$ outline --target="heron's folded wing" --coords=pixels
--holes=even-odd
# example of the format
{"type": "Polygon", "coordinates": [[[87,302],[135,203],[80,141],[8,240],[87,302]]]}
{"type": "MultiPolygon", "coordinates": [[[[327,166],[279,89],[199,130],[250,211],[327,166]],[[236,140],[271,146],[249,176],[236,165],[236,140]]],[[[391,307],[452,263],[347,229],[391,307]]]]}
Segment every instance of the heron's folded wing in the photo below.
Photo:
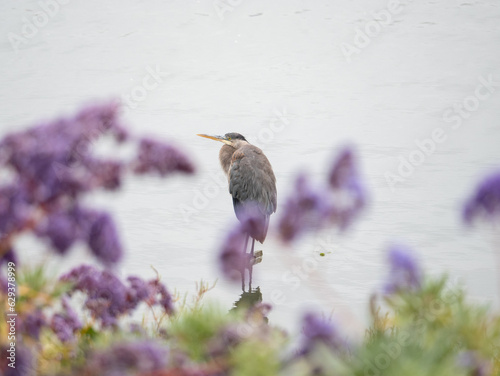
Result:
{"type": "Polygon", "coordinates": [[[276,180],[270,164],[268,160],[259,148],[249,145],[234,152],[229,172],[229,191],[232,196],[235,207],[235,211],[237,211],[237,206],[252,202],[258,204],[264,214],[268,216],[272,213],[276,211],[276,180]]]}

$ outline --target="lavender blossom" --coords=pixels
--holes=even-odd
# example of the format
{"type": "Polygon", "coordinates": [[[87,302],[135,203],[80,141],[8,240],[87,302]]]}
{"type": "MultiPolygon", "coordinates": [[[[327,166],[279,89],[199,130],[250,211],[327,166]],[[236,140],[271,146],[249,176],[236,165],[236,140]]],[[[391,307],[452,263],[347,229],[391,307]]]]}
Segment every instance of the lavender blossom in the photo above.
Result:
{"type": "Polygon", "coordinates": [[[86,369],[89,374],[97,374],[105,376],[123,375],[132,372],[144,374],[148,372],[158,371],[166,367],[168,358],[168,349],[154,342],[149,342],[143,341],[134,343],[121,343],[113,346],[105,351],[96,351],[90,358],[87,363],[86,369]]]}
{"type": "Polygon", "coordinates": [[[500,219],[500,170],[484,179],[477,187],[474,193],[465,204],[463,212],[463,218],[467,224],[471,224],[476,218],[481,217],[491,220],[493,220],[495,216],[500,219]]]}
{"type": "Polygon", "coordinates": [[[65,282],[73,283],[73,291],[80,291],[84,292],[89,291],[93,291],[99,287],[101,272],[97,269],[89,265],[82,265],[73,269],[69,272],[63,275],[60,279],[65,282]]]}
{"type": "Polygon", "coordinates": [[[491,366],[490,362],[482,359],[478,353],[471,351],[466,351],[458,354],[456,361],[457,366],[462,369],[466,369],[470,370],[470,374],[476,376],[485,376],[491,374],[491,366]]]}
{"type": "Polygon", "coordinates": [[[134,276],[131,276],[127,278],[130,286],[128,289],[128,296],[127,298],[130,308],[135,308],[136,306],[150,297],[152,293],[152,289],[150,285],[146,282],[139,278],[134,276]]]}
{"type": "Polygon", "coordinates": [[[10,249],[15,236],[23,231],[35,231],[36,235],[49,241],[57,253],[66,254],[76,241],[84,241],[99,260],[108,266],[119,261],[122,255],[122,248],[118,239],[115,226],[108,215],[80,207],[79,200],[82,194],[97,189],[115,190],[120,187],[125,173],[133,169],[136,173],[156,172],[163,176],[175,171],[191,173],[195,169],[190,160],[174,147],[153,140],[143,139],[139,141],[139,157],[131,163],[96,156],[92,144],[105,135],[113,136],[118,142],[135,141],[123,128],[118,115],[119,106],[115,101],[101,105],[88,106],[73,116],[40,123],[29,129],[9,134],[0,141],[0,168],[6,168],[13,176],[9,183],[0,184],[0,250],[10,249]]]}
{"type": "Polygon", "coordinates": [[[146,138],[142,138],[140,142],[136,164],[134,169],[136,173],[140,174],[151,173],[157,173],[162,177],[174,172],[180,172],[190,174],[194,172],[194,166],[188,157],[174,146],[164,144],[154,140],[146,138]]]}
{"type": "Polygon", "coordinates": [[[98,171],[88,169],[82,163],[91,151],[90,144],[103,134],[117,130],[122,131],[122,127],[118,124],[117,115],[118,106],[114,103],[104,105],[88,107],[79,112],[74,118],[61,119],[47,123],[43,123],[26,131],[10,134],[0,143],[0,148],[6,165],[16,171],[24,186],[29,187],[31,195],[36,202],[50,201],[66,195],[74,196],[91,188],[90,183],[94,181],[93,177],[98,171]]]}
{"type": "Polygon", "coordinates": [[[288,198],[284,206],[278,227],[281,238],[286,242],[290,242],[303,233],[320,229],[330,226],[335,226],[341,230],[345,230],[352,222],[363,208],[366,202],[366,195],[358,174],[354,154],[351,149],[345,148],[335,160],[328,176],[328,184],[313,186],[305,175],[299,175],[296,180],[293,195],[288,198]]]}
{"type": "Polygon", "coordinates": [[[173,314],[174,312],[173,300],[172,297],[163,284],[157,279],[156,279],[149,282],[149,285],[153,287],[153,291],[152,304],[157,304],[161,306],[167,314],[173,314]]]}
{"type": "Polygon", "coordinates": [[[306,355],[313,351],[316,344],[321,343],[326,346],[335,351],[340,351],[349,350],[349,344],[341,336],[339,330],[333,322],[325,319],[314,313],[307,313],[303,319],[303,344],[301,350],[299,351],[299,355],[306,355]]]}
{"type": "Polygon", "coordinates": [[[89,310],[94,318],[100,319],[104,326],[111,326],[115,324],[118,316],[127,310],[126,300],[127,290],[117,277],[107,271],[99,271],[91,266],[83,265],[73,270],[69,273],[61,277],[62,281],[73,282],[74,284],[73,290],[78,290],[86,293],[88,297],[85,303],[85,307],[89,310]]]}
{"type": "Polygon", "coordinates": [[[344,148],[339,154],[335,160],[330,171],[328,181],[330,189],[335,193],[335,210],[332,216],[333,221],[337,223],[341,229],[346,229],[356,217],[366,204],[366,193],[359,176],[355,155],[352,149],[348,148],[344,148]]]}
{"type": "Polygon", "coordinates": [[[282,209],[282,214],[278,226],[281,237],[285,242],[289,242],[293,240],[303,232],[324,227],[328,221],[332,213],[333,208],[330,196],[326,190],[318,189],[313,188],[307,179],[305,175],[299,175],[295,182],[294,195],[289,197],[282,209]]]}
{"type": "Polygon", "coordinates": [[[82,324],[74,310],[70,306],[67,299],[63,297],[62,302],[63,308],[63,312],[54,314],[51,321],[51,328],[54,332],[61,342],[68,342],[74,338],[74,333],[82,328],[82,324]]]}
{"type": "Polygon", "coordinates": [[[221,272],[224,277],[234,282],[237,282],[243,273],[248,261],[246,254],[245,245],[248,234],[241,223],[240,223],[231,230],[223,244],[219,258],[219,263],[221,272]]]}
{"type": "Polygon", "coordinates": [[[0,250],[0,267],[3,263],[7,264],[10,262],[17,263],[17,258],[13,248],[8,248],[2,255],[0,250]]]}
{"type": "Polygon", "coordinates": [[[40,309],[36,309],[34,312],[28,313],[22,318],[21,323],[21,327],[22,327],[21,331],[25,333],[31,337],[37,340],[39,339],[40,332],[42,327],[46,325],[46,319],[44,313],[40,309]]]}
{"type": "Polygon", "coordinates": [[[0,291],[5,294],[7,294],[8,290],[8,282],[6,278],[2,275],[0,275],[0,291]]]}
{"type": "Polygon", "coordinates": [[[50,240],[51,244],[58,253],[65,254],[72,245],[78,238],[77,234],[78,228],[74,218],[70,213],[61,211],[55,211],[50,213],[46,216],[45,220],[40,223],[39,224],[36,229],[36,234],[40,237],[44,237],[50,240]]]}
{"type": "Polygon", "coordinates": [[[357,165],[356,167],[354,152],[349,148],[344,148],[335,159],[332,165],[331,171],[329,173],[328,181],[331,188],[334,189],[341,189],[345,187],[349,187],[357,178],[357,165]]]}
{"type": "Polygon", "coordinates": [[[392,294],[398,291],[405,290],[412,290],[419,289],[421,285],[422,274],[419,266],[411,250],[400,246],[393,246],[389,251],[388,255],[390,267],[390,271],[389,278],[384,288],[385,294],[392,294]]]}
{"type": "Polygon", "coordinates": [[[88,244],[93,254],[102,262],[107,265],[113,264],[117,262],[122,258],[123,252],[121,244],[119,240],[116,228],[109,214],[105,213],[101,213],[95,220],[90,229],[88,237],[88,244]]]}
{"type": "Polygon", "coordinates": [[[159,305],[169,314],[174,313],[173,301],[171,296],[164,285],[160,283],[157,279],[147,282],[137,277],[128,277],[129,288],[110,272],[106,270],[102,271],[87,265],[83,265],[62,276],[61,280],[74,283],[72,291],[81,291],[88,295],[84,305],[91,313],[94,318],[99,319],[104,327],[114,326],[120,316],[129,313],[138,306],[141,302],[145,302],[152,306],[159,305]]]}
{"type": "Polygon", "coordinates": [[[21,343],[16,343],[16,349],[13,357],[10,356],[9,347],[7,345],[0,347],[1,353],[7,356],[0,358],[0,374],[6,376],[36,376],[36,359],[29,347],[21,343]],[[8,364],[14,363],[15,368],[8,366],[8,364]]]}
{"type": "Polygon", "coordinates": [[[5,240],[7,235],[22,228],[28,220],[29,216],[29,197],[25,189],[18,181],[4,186],[0,186],[0,247],[5,240]]]}

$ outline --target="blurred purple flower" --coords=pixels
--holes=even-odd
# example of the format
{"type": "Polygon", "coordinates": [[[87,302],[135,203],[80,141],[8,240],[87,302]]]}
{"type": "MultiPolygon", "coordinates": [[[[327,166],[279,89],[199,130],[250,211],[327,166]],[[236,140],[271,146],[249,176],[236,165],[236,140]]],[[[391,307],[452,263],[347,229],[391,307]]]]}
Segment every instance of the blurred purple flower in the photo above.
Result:
{"type": "Polygon", "coordinates": [[[88,237],[88,244],[93,254],[102,262],[106,265],[114,264],[120,260],[123,253],[121,243],[120,243],[115,225],[108,213],[101,213],[95,220],[93,224],[91,225],[88,237]]]}
{"type": "Polygon", "coordinates": [[[474,193],[465,204],[463,212],[463,218],[467,224],[471,224],[478,217],[483,217],[492,221],[496,215],[500,219],[500,170],[485,179],[479,183],[474,193]]]}
{"type": "Polygon", "coordinates": [[[87,299],[84,306],[89,310],[94,318],[100,319],[104,326],[110,326],[116,324],[116,318],[127,310],[126,302],[127,290],[117,277],[107,271],[100,271],[90,266],[82,265],[69,273],[61,277],[61,280],[74,283],[73,290],[81,291],[87,294],[87,299]]]}
{"type": "Polygon", "coordinates": [[[131,308],[135,308],[138,304],[144,301],[151,296],[151,292],[152,288],[149,284],[138,277],[131,276],[127,278],[127,280],[130,286],[128,290],[127,300],[131,308]]]}
{"type": "Polygon", "coordinates": [[[17,257],[13,249],[12,248],[8,248],[2,255],[0,249],[0,267],[3,263],[8,264],[9,262],[13,262],[15,264],[17,264],[17,257]]]}
{"type": "Polygon", "coordinates": [[[161,177],[174,172],[181,172],[190,174],[194,172],[194,166],[189,157],[175,147],[147,138],[140,139],[138,154],[135,164],[134,171],[139,174],[152,173],[158,173],[161,177]]]}
{"type": "Polygon", "coordinates": [[[0,143],[0,149],[4,162],[16,172],[22,181],[22,185],[28,187],[34,200],[40,202],[52,200],[65,195],[74,196],[91,188],[92,178],[97,172],[88,168],[82,163],[87,158],[91,151],[90,144],[103,134],[116,132],[123,133],[123,128],[118,124],[117,115],[118,106],[115,102],[102,105],[86,107],[72,118],[59,119],[52,122],[40,124],[30,129],[8,135],[0,143]]]}
{"type": "Polygon", "coordinates": [[[321,343],[326,346],[335,351],[349,351],[349,345],[346,340],[342,338],[339,330],[335,324],[331,321],[319,316],[318,314],[312,313],[307,313],[303,319],[303,342],[301,350],[299,351],[299,355],[306,355],[313,351],[316,344],[321,343]]]}
{"type": "Polygon", "coordinates": [[[17,182],[4,186],[0,186],[0,246],[3,240],[11,233],[20,229],[25,225],[29,217],[29,198],[27,192],[19,182],[17,182]]]}
{"type": "Polygon", "coordinates": [[[463,351],[458,354],[456,361],[457,366],[464,369],[470,370],[470,374],[476,376],[485,376],[491,374],[491,366],[490,362],[481,359],[480,355],[478,353],[471,351],[463,351]]]}
{"type": "Polygon", "coordinates": [[[160,305],[169,314],[174,313],[173,301],[165,286],[157,280],[146,282],[137,277],[129,277],[128,280],[130,287],[125,286],[117,277],[107,270],[101,271],[93,267],[87,265],[83,265],[60,277],[60,279],[74,284],[72,291],[82,291],[88,296],[84,306],[91,312],[93,317],[100,320],[104,327],[116,325],[119,316],[129,313],[139,305],[143,301],[151,305],[160,305]]]}
{"type": "Polygon", "coordinates": [[[45,237],[49,239],[52,245],[57,252],[64,255],[67,251],[78,238],[77,234],[78,228],[74,217],[70,213],[61,211],[54,211],[47,214],[46,219],[39,224],[36,229],[36,234],[41,237],[45,237]]]}
{"type": "Polygon", "coordinates": [[[40,332],[42,327],[46,325],[46,321],[45,316],[40,309],[36,309],[34,312],[28,313],[21,319],[21,327],[22,327],[21,331],[27,334],[31,337],[37,340],[39,339],[40,332]]]}
{"type": "Polygon", "coordinates": [[[73,291],[83,291],[81,292],[93,291],[99,287],[101,271],[89,265],[82,265],[73,269],[69,272],[61,276],[60,280],[74,284],[73,285],[73,291]]]}
{"type": "Polygon", "coordinates": [[[139,141],[139,156],[132,164],[96,155],[92,144],[105,135],[110,135],[120,142],[132,139],[121,124],[118,115],[119,107],[117,102],[110,102],[99,105],[89,106],[79,111],[73,116],[40,123],[29,129],[9,134],[0,141],[0,168],[8,169],[12,176],[9,183],[0,183],[0,253],[11,248],[14,237],[22,231],[34,231],[37,236],[47,239],[57,253],[66,254],[76,241],[85,241],[94,255],[107,266],[119,261],[122,256],[122,248],[118,238],[115,225],[108,214],[79,207],[79,200],[82,194],[97,189],[115,190],[119,188],[126,172],[134,168],[136,173],[156,172],[163,176],[173,171],[194,172],[194,167],[190,160],[174,147],[162,144],[154,140],[143,139],[139,141]]]}
{"type": "Polygon", "coordinates": [[[358,171],[357,164],[354,152],[351,148],[345,147],[339,154],[334,161],[328,178],[329,186],[335,194],[335,209],[332,218],[338,224],[341,229],[347,228],[366,204],[366,193],[360,178],[358,171]]]}
{"type": "Polygon", "coordinates": [[[151,299],[150,304],[158,304],[164,309],[167,314],[173,314],[174,312],[173,300],[171,294],[167,290],[165,286],[157,279],[156,279],[149,282],[149,284],[153,289],[153,295],[151,299]]]}
{"type": "Polygon", "coordinates": [[[0,358],[0,375],[9,376],[35,376],[36,374],[35,370],[36,360],[33,353],[28,347],[21,343],[17,342],[16,345],[15,355],[13,358],[14,360],[9,359],[10,355],[9,351],[9,346],[5,345],[5,346],[0,347],[1,353],[7,355],[0,358]],[[7,366],[12,363],[16,366],[14,367],[7,366]]]}
{"type": "Polygon", "coordinates": [[[94,158],[94,157],[89,156],[82,159],[82,162],[88,170],[93,175],[88,178],[92,180],[92,186],[101,187],[108,190],[117,190],[121,186],[124,169],[124,164],[118,161],[106,160],[106,161],[94,158]]]}
{"type": "Polygon", "coordinates": [[[336,226],[341,230],[345,230],[352,222],[363,208],[366,202],[366,194],[357,172],[357,165],[355,160],[354,153],[351,149],[345,148],[335,160],[328,177],[328,184],[314,187],[305,175],[299,175],[296,180],[293,194],[286,201],[278,225],[280,237],[286,242],[291,242],[304,232],[322,229],[329,225],[336,226]]]}
{"type": "Polygon", "coordinates": [[[332,165],[331,171],[329,173],[328,181],[330,186],[334,189],[340,189],[349,185],[352,184],[352,181],[357,179],[357,171],[353,151],[349,148],[344,148],[335,159],[332,165]]]}
{"type": "Polygon", "coordinates": [[[166,367],[169,353],[167,348],[154,342],[141,341],[133,343],[120,343],[113,346],[105,351],[96,351],[91,355],[86,367],[90,374],[97,374],[105,376],[109,376],[131,374],[134,370],[134,374],[136,374],[156,371],[166,367]]]}
{"type": "Polygon", "coordinates": [[[330,195],[326,190],[318,189],[314,189],[309,182],[305,175],[299,175],[295,182],[294,195],[288,198],[282,209],[281,217],[278,224],[280,236],[284,241],[289,242],[293,240],[303,232],[321,228],[327,223],[332,213],[333,208],[330,195]]]}
{"type": "Polygon", "coordinates": [[[398,291],[419,289],[422,282],[422,273],[417,261],[414,256],[412,250],[401,246],[392,246],[388,252],[388,256],[390,268],[390,272],[388,280],[384,288],[384,292],[387,294],[392,294],[398,291]]]}
{"type": "Polygon", "coordinates": [[[239,281],[241,276],[244,271],[248,261],[245,248],[245,241],[248,235],[241,223],[238,223],[229,233],[222,246],[219,258],[219,264],[222,275],[226,278],[234,282],[239,281]]]}
{"type": "Polygon", "coordinates": [[[75,332],[82,328],[82,324],[74,310],[70,306],[67,299],[63,297],[62,302],[63,308],[63,312],[54,314],[51,321],[51,328],[57,336],[61,342],[67,342],[73,339],[75,332]]]}
{"type": "Polygon", "coordinates": [[[2,275],[0,275],[0,290],[1,292],[6,294],[8,291],[8,282],[6,278],[2,275]]]}

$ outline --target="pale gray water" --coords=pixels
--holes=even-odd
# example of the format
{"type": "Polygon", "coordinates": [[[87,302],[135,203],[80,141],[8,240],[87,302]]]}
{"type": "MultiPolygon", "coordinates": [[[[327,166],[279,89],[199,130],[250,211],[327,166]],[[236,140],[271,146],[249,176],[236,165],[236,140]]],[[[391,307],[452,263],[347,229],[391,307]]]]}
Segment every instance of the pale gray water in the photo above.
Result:
{"type": "MultiPolygon", "coordinates": [[[[323,233],[306,238],[294,247],[294,260],[273,236],[264,244],[264,262],[256,268],[254,286],[260,286],[265,301],[275,301],[270,320],[291,327],[304,308],[321,306],[326,312],[346,306],[362,321],[366,316],[368,295],[381,284],[386,274],[385,248],[396,239],[416,248],[428,273],[446,272],[465,283],[472,299],[497,304],[496,272],[489,230],[466,231],[460,220],[460,207],[478,180],[500,164],[500,85],[477,89],[490,76],[500,82],[500,9],[497,1],[403,1],[394,11],[387,1],[370,0],[350,1],[227,1],[231,10],[219,17],[214,6],[222,1],[111,1],[100,3],[69,1],[48,15],[42,6],[52,0],[0,2],[0,104],[0,125],[2,134],[63,113],[68,114],[88,100],[140,93],[143,78],[158,68],[157,86],[148,91],[142,101],[133,100],[124,117],[137,133],[146,133],[177,141],[193,155],[200,169],[194,178],[131,180],[120,196],[94,198],[114,210],[127,246],[128,255],[122,267],[123,274],[153,275],[149,265],[154,265],[170,287],[193,292],[196,280],[216,280],[215,257],[226,227],[235,220],[231,201],[224,184],[213,183],[211,174],[223,179],[218,162],[219,144],[194,136],[198,133],[240,132],[265,151],[277,174],[279,199],[285,199],[296,171],[306,169],[320,180],[336,150],[347,142],[357,146],[371,197],[371,206],[346,236],[323,233]],[[400,156],[407,158],[417,147],[415,142],[431,136],[442,131],[437,149],[423,159],[411,174],[392,191],[384,178],[386,172],[397,174],[400,156]],[[25,38],[17,53],[9,41],[9,32],[21,36],[36,13],[43,12],[33,36],[25,38]],[[304,268],[316,268],[313,281],[292,279],[304,268]],[[344,42],[354,46],[357,37],[359,50],[347,59],[341,47],[344,42]],[[358,29],[369,31],[367,46],[360,45],[358,29]],[[456,119],[453,104],[462,102],[467,110],[456,119]],[[196,207],[196,213],[186,218],[182,211],[187,207],[196,207]],[[333,288],[339,296],[333,301],[325,297],[333,288]],[[329,254],[319,260],[318,254],[324,247],[329,254]]],[[[230,286],[220,281],[210,296],[228,307],[239,295],[239,286],[230,286]]],[[[19,243],[27,259],[38,253],[29,238],[19,243]]],[[[86,253],[74,251],[73,263],[89,259],[86,253]]]]}

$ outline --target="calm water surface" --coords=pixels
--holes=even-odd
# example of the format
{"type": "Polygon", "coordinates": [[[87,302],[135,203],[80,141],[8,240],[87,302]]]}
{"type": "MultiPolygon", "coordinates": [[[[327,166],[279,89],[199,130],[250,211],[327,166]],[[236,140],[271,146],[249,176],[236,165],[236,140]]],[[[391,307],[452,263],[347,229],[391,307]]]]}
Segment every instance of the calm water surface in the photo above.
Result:
{"type": "MultiPolygon", "coordinates": [[[[42,7],[37,0],[0,3],[0,130],[3,134],[61,114],[68,114],[91,99],[129,98],[123,116],[134,132],[155,135],[182,145],[198,164],[198,175],[188,178],[130,180],[121,194],[88,197],[94,204],[108,207],[115,213],[128,252],[119,272],[153,277],[152,265],[158,270],[169,287],[192,292],[196,282],[217,280],[216,256],[226,230],[235,220],[231,202],[218,161],[219,144],[194,136],[198,133],[240,132],[265,151],[273,166],[278,182],[279,204],[290,192],[295,173],[304,169],[320,182],[337,150],[347,143],[356,146],[370,197],[370,206],[352,229],[342,236],[331,230],[306,237],[289,250],[271,235],[263,246],[264,260],[255,270],[254,287],[259,286],[264,300],[274,304],[271,321],[292,328],[304,310],[316,308],[364,322],[369,294],[381,286],[386,275],[385,250],[393,240],[413,246],[428,273],[449,273],[454,281],[464,283],[473,300],[497,305],[496,271],[491,230],[465,230],[460,219],[460,207],[478,179],[500,165],[500,85],[479,89],[483,99],[471,99],[484,78],[500,81],[500,11],[498,1],[403,1],[397,12],[389,13],[387,1],[371,0],[244,2],[219,17],[212,1],[112,1],[96,6],[89,2],[71,2],[56,9],[15,50],[8,36],[21,35],[42,7]],[[411,157],[419,164],[391,189],[385,174],[397,174],[403,159],[411,157]],[[416,144],[438,132],[441,142],[427,155],[419,157],[416,144]],[[347,58],[343,50],[348,45],[358,50],[347,58]],[[149,90],[139,89],[148,75],[149,90]],[[372,37],[359,36],[367,27],[372,37]],[[465,106],[461,113],[453,107],[456,103],[465,106]]],[[[242,291],[220,280],[209,296],[229,308],[242,291]]],[[[24,238],[18,243],[25,259],[43,258],[44,253],[32,239],[24,238]]],[[[54,270],[64,270],[72,264],[91,261],[84,251],[76,249],[71,260],[51,260],[54,270]]]]}

